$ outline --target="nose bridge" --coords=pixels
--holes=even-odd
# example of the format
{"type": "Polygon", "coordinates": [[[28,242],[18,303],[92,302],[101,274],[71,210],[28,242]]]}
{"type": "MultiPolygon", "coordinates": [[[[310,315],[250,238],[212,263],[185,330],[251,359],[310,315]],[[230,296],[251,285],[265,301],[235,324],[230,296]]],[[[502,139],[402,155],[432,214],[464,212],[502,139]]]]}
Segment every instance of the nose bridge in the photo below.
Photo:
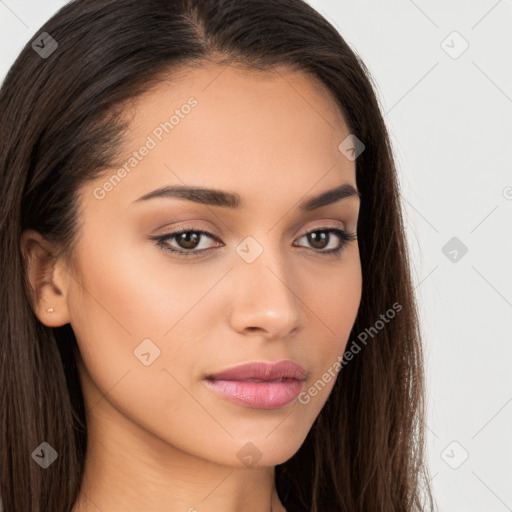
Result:
{"type": "Polygon", "coordinates": [[[290,264],[282,253],[279,241],[274,240],[268,234],[262,235],[248,236],[235,248],[239,258],[236,265],[235,276],[237,283],[233,308],[233,323],[240,329],[251,327],[264,329],[278,336],[284,336],[298,325],[300,314],[300,302],[297,298],[294,286],[293,273],[290,264]]]}

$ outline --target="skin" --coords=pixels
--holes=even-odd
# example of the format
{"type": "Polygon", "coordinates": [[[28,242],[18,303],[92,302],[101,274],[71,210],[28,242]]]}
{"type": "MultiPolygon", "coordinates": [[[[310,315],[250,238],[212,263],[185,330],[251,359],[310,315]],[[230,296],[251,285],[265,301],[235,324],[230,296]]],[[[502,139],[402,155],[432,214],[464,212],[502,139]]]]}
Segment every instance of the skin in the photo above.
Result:
{"type": "MultiPolygon", "coordinates": [[[[241,363],[289,359],[304,367],[308,375],[304,388],[309,389],[344,352],[360,303],[362,278],[357,241],[349,241],[336,257],[324,252],[343,243],[333,232],[326,248],[303,235],[309,230],[335,227],[356,233],[360,199],[355,195],[306,213],[298,212],[297,203],[348,182],[356,188],[355,165],[337,147],[350,133],[328,90],[309,76],[284,69],[267,73],[211,65],[190,70],[142,95],[130,107],[131,122],[120,160],[124,162],[143,145],[155,128],[193,95],[199,104],[101,200],[93,195],[119,167],[113,167],[101,178],[84,186],[80,192],[81,223],[74,269],[67,260],[45,258],[56,249],[33,230],[24,231],[22,247],[29,257],[29,278],[36,292],[34,310],[41,322],[50,327],[71,323],[81,352],[80,375],[86,406],[89,440],[83,484],[75,512],[159,512],[264,512],[284,510],[275,490],[273,467],[291,458],[300,447],[332,390],[334,378],[306,404],[296,401],[275,410],[253,409],[229,402],[205,387],[204,376],[241,363]],[[172,198],[158,198],[134,204],[135,199],[164,185],[195,185],[237,192],[247,204],[241,211],[172,198]],[[214,248],[198,257],[183,258],[160,248],[149,236],[167,234],[184,224],[213,233],[218,240],[202,236],[196,248],[214,248]],[[147,337],[160,349],[160,355],[147,367],[134,356],[134,350],[147,337]],[[264,250],[250,265],[234,249],[250,235],[264,250]],[[262,456],[250,467],[236,455],[250,441],[262,456]]],[[[166,243],[177,250],[194,250],[175,237],[166,243]]]]}

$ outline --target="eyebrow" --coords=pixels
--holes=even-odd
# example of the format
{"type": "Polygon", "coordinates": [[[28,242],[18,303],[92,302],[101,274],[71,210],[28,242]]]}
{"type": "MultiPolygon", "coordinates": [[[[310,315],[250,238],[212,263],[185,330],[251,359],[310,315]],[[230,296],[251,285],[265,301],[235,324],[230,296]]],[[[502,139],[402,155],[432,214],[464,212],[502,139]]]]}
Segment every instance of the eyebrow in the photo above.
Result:
{"type": "MultiPolygon", "coordinates": [[[[154,198],[169,198],[186,200],[202,204],[228,208],[238,210],[245,208],[246,204],[239,194],[216,189],[193,186],[175,185],[160,188],[146,194],[137,199],[134,203],[144,202],[154,198]]],[[[299,210],[303,212],[308,212],[333,203],[343,199],[355,196],[361,199],[361,194],[350,183],[346,183],[340,186],[322,193],[316,196],[306,199],[299,204],[299,210]]]]}

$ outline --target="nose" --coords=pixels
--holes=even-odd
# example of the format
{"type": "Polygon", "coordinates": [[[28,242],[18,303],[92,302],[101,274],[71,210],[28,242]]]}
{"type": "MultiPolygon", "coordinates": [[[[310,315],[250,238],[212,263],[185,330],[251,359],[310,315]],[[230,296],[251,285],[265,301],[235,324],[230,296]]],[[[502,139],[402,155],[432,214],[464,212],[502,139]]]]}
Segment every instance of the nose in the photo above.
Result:
{"type": "Polygon", "coordinates": [[[252,333],[265,336],[270,339],[280,339],[289,336],[302,327],[303,314],[302,303],[299,296],[301,290],[296,290],[297,284],[293,276],[293,269],[289,262],[284,260],[278,250],[266,247],[259,257],[251,263],[247,263],[242,258],[238,260],[232,277],[235,281],[231,304],[231,326],[236,331],[245,334],[252,333]]]}

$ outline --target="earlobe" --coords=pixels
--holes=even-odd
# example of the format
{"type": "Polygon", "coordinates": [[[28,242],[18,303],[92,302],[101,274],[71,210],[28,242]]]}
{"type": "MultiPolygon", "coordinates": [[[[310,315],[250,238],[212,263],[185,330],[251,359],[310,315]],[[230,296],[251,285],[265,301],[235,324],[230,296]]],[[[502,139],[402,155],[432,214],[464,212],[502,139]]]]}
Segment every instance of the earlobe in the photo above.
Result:
{"type": "Polygon", "coordinates": [[[21,242],[21,249],[27,280],[30,288],[29,293],[32,303],[32,309],[41,322],[48,327],[56,327],[64,325],[70,322],[67,301],[67,295],[69,279],[69,275],[63,267],[63,262],[56,258],[56,248],[37,231],[29,229],[22,233],[21,242]]]}

